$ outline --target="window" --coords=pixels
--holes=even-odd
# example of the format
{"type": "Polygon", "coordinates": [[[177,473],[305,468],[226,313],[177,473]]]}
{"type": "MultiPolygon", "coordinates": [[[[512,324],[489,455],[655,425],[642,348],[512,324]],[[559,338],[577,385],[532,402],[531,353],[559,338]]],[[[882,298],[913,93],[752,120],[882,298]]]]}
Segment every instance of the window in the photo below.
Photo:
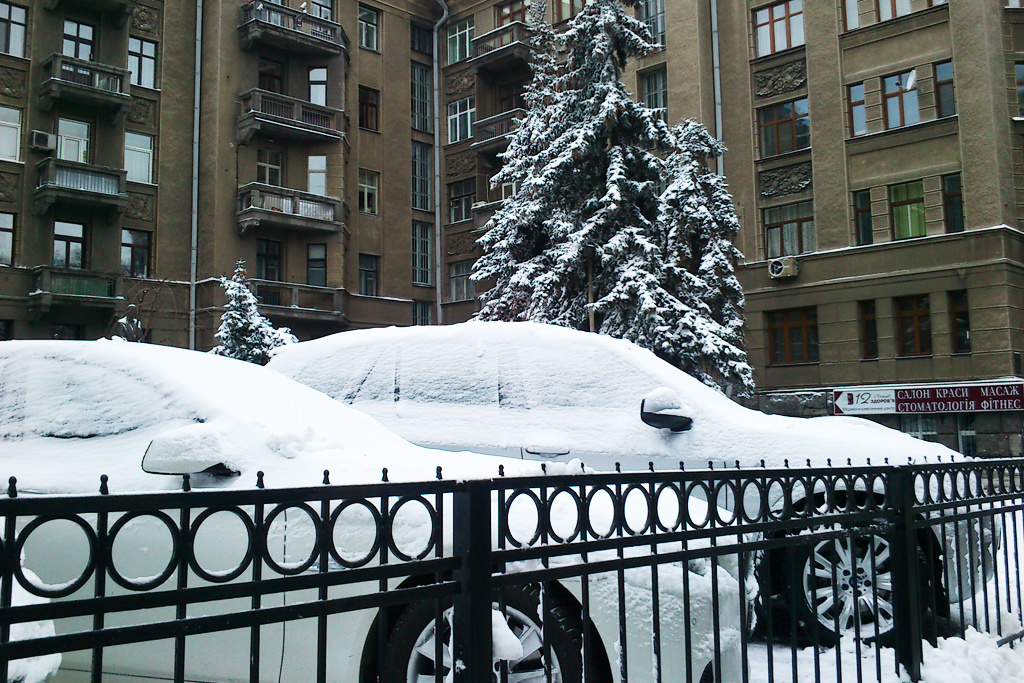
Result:
{"type": "Polygon", "coordinates": [[[872,210],[870,190],[862,190],[853,193],[854,215],[856,229],[857,245],[869,245],[873,243],[873,231],[872,210]]]}
{"type": "Polygon", "coordinates": [[[139,278],[147,278],[149,274],[150,250],[151,237],[149,232],[137,230],[122,229],[121,248],[121,272],[123,276],[139,278]]]}
{"type": "Polygon", "coordinates": [[[326,287],[326,253],[327,249],[326,244],[307,244],[307,284],[313,286],[326,287]]]}
{"type": "Polygon", "coordinates": [[[12,160],[16,161],[20,159],[21,123],[21,110],[12,108],[0,106],[0,159],[12,160]]]}
{"type": "Polygon", "coordinates": [[[668,92],[666,71],[664,67],[653,71],[642,74],[642,87],[645,106],[656,111],[662,120],[667,120],[667,103],[668,92]]]}
{"type": "Polygon", "coordinates": [[[327,195],[327,157],[324,155],[310,155],[308,158],[308,192],[312,194],[323,196],[327,195]]]}
{"type": "Polygon", "coordinates": [[[943,176],[943,199],[946,233],[960,232],[964,231],[964,220],[961,178],[960,173],[943,176]]]}
{"type": "Polygon", "coordinates": [[[412,283],[419,285],[432,285],[433,251],[433,226],[429,223],[418,221],[413,221],[412,226],[412,283]]]}
{"type": "Polygon", "coordinates": [[[283,94],[284,88],[284,65],[280,62],[260,57],[258,65],[258,85],[260,89],[274,93],[283,94]]]}
{"type": "Polygon", "coordinates": [[[646,24],[651,33],[653,42],[658,45],[665,45],[665,0],[641,0],[639,7],[641,20],[646,24]]]}
{"type": "Polygon", "coordinates": [[[415,24],[410,24],[410,46],[411,50],[426,55],[433,55],[433,36],[431,30],[415,24]]]}
{"type": "Polygon", "coordinates": [[[358,182],[358,212],[366,214],[377,215],[379,211],[379,173],[362,169],[359,169],[358,182]]]}
{"type": "Polygon", "coordinates": [[[54,222],[53,267],[71,269],[84,269],[85,233],[85,225],[80,223],[56,221],[54,222]]]}
{"type": "Polygon", "coordinates": [[[819,361],[816,307],[803,308],[768,312],[768,324],[770,355],[770,364],[810,363],[819,361]]]}
{"type": "Polygon", "coordinates": [[[63,32],[62,55],[87,61],[92,61],[94,45],[94,27],[88,24],[65,19],[63,32]]]}
{"type": "Polygon", "coordinates": [[[1018,116],[1024,117],[1024,63],[1015,63],[1015,79],[1017,92],[1018,116]]]}
{"type": "Polygon", "coordinates": [[[776,105],[758,110],[758,125],[762,158],[810,147],[810,129],[807,97],[797,100],[776,105]]]}
{"type": "Polygon", "coordinates": [[[894,239],[903,239],[922,236],[926,235],[925,212],[922,181],[916,181],[890,187],[890,200],[894,239]]]}
{"type": "Polygon", "coordinates": [[[472,137],[472,131],[475,120],[475,98],[471,96],[448,104],[448,133],[449,143],[455,143],[472,137]]]}
{"type": "Polygon", "coordinates": [[[920,440],[932,442],[938,442],[938,416],[930,414],[900,414],[900,431],[920,440]]]}
{"type": "Polygon", "coordinates": [[[428,325],[433,324],[433,303],[428,301],[413,301],[413,325],[428,325]]]}
{"type": "Polygon", "coordinates": [[[470,279],[473,262],[471,259],[462,261],[451,263],[449,269],[450,277],[451,301],[458,301],[471,300],[475,295],[473,282],[470,279]]]}
{"type": "Polygon", "coordinates": [[[859,28],[860,24],[860,21],[858,5],[858,0],[844,0],[844,8],[845,30],[850,31],[859,28]]]}
{"type": "Polygon", "coordinates": [[[9,213],[0,213],[0,265],[9,266],[13,264],[14,226],[14,215],[9,213]]]}
{"type": "Polygon", "coordinates": [[[763,213],[766,238],[766,247],[768,259],[814,251],[816,247],[813,203],[808,201],[784,206],[765,209],[763,213]]]}
{"type": "Polygon", "coordinates": [[[471,50],[474,33],[474,17],[470,17],[448,27],[447,49],[449,65],[467,59],[471,56],[471,50]]]}
{"type": "Polygon", "coordinates": [[[449,222],[453,223],[471,219],[472,215],[472,206],[476,199],[476,184],[474,178],[453,183],[449,185],[449,222]]]}
{"type": "Polygon", "coordinates": [[[911,0],[878,0],[879,20],[884,21],[911,13],[911,0]]]}
{"type": "Polygon", "coordinates": [[[555,19],[555,23],[567,20],[577,15],[586,5],[586,0],[554,0],[555,19]]]}
{"type": "Polygon", "coordinates": [[[875,300],[867,300],[858,302],[860,328],[861,356],[862,359],[878,359],[878,342],[877,325],[875,304],[875,300]]]}
{"type": "Polygon", "coordinates": [[[898,355],[903,356],[927,355],[932,353],[930,318],[930,307],[929,294],[898,297],[894,300],[897,319],[898,345],[898,355]]]}
{"type": "Polygon", "coordinates": [[[412,128],[424,132],[432,132],[433,128],[432,123],[433,110],[432,103],[432,72],[429,66],[415,62],[411,62],[411,98],[412,128]]]}
{"type": "Polygon", "coordinates": [[[149,135],[125,131],[124,160],[127,180],[136,182],[153,183],[153,170],[154,138],[149,135]]]}
{"type": "Polygon", "coordinates": [[[370,7],[360,4],[358,22],[359,46],[365,49],[376,51],[378,50],[378,45],[379,25],[380,15],[378,11],[370,7]]]}
{"type": "Polygon", "coordinates": [[[802,0],[787,0],[755,11],[754,16],[757,51],[758,56],[771,54],[804,44],[804,37],[802,7],[802,0]]]}
{"type": "Polygon", "coordinates": [[[322,106],[327,106],[327,85],[328,71],[326,67],[311,67],[308,71],[309,95],[309,101],[314,104],[322,106]]]}
{"type": "Polygon", "coordinates": [[[278,150],[262,148],[257,150],[257,182],[275,186],[281,186],[283,181],[282,171],[283,163],[283,154],[278,150]]]}
{"type": "Polygon", "coordinates": [[[83,163],[87,163],[88,157],[90,127],[88,123],[74,120],[61,118],[58,122],[57,156],[62,160],[83,163]]]}
{"type": "Polygon", "coordinates": [[[916,77],[915,70],[883,78],[883,97],[887,130],[915,124],[920,121],[918,103],[918,93],[916,87],[916,77]]]}
{"type": "Polygon", "coordinates": [[[963,456],[973,457],[977,455],[976,438],[975,418],[974,414],[966,413],[958,413],[956,416],[956,422],[958,441],[958,450],[963,456]]]}
{"type": "Polygon", "coordinates": [[[367,296],[378,296],[379,272],[379,256],[366,254],[359,254],[358,260],[359,270],[359,294],[367,296]]]}
{"type": "Polygon", "coordinates": [[[431,167],[432,163],[432,150],[430,145],[416,141],[412,141],[412,208],[427,211],[432,209],[431,193],[432,177],[431,167]]]}
{"type": "Polygon", "coordinates": [[[359,127],[365,129],[375,131],[379,130],[379,91],[360,86],[358,91],[359,97],[359,127]]]}
{"type": "Polygon", "coordinates": [[[312,0],[313,15],[319,18],[330,20],[333,20],[333,0],[312,0]]]}
{"type": "Polygon", "coordinates": [[[952,353],[967,353],[971,352],[970,321],[967,290],[949,292],[949,307],[951,319],[952,345],[952,353]]]}
{"type": "Polygon", "coordinates": [[[25,51],[26,18],[27,14],[24,8],[4,2],[0,2],[0,52],[19,57],[24,57],[25,51]]]}
{"type": "Polygon", "coordinates": [[[282,281],[282,244],[278,241],[262,239],[257,239],[257,279],[273,281],[282,281]]]}
{"type": "Polygon", "coordinates": [[[849,114],[850,136],[856,136],[867,134],[865,94],[864,84],[860,83],[849,86],[848,90],[849,102],[849,114]]]}
{"type": "Polygon", "coordinates": [[[151,41],[130,36],[129,40],[128,61],[128,68],[131,73],[130,80],[131,84],[148,88],[155,88],[156,78],[156,60],[157,44],[151,41]]]}
{"type": "Polygon", "coordinates": [[[526,22],[526,4],[525,0],[511,0],[495,7],[496,19],[496,23],[498,27],[506,26],[514,22],[526,22]]]}
{"type": "Polygon", "coordinates": [[[956,109],[953,67],[951,60],[935,65],[935,94],[937,117],[941,118],[956,115],[956,109]]]}
{"type": "Polygon", "coordinates": [[[516,109],[525,108],[525,104],[523,94],[526,84],[522,82],[516,82],[505,84],[498,87],[498,97],[499,113],[505,113],[516,109]]]}

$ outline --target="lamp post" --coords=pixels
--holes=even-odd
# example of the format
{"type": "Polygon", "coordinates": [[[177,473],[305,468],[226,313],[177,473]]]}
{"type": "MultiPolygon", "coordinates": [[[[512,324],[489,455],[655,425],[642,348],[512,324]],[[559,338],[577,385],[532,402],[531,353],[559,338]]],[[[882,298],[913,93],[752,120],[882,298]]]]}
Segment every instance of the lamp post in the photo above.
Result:
{"type": "Polygon", "coordinates": [[[587,264],[587,277],[588,309],[589,332],[595,332],[595,314],[593,308],[594,301],[593,282],[593,259],[596,253],[596,246],[590,243],[586,243],[583,249],[587,264]]]}

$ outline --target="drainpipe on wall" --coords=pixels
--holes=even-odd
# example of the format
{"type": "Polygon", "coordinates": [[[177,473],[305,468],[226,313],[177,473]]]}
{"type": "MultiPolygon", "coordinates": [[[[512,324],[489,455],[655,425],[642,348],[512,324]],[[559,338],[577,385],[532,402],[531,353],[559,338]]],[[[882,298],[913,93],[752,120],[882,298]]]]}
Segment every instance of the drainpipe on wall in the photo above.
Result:
{"type": "MultiPolygon", "coordinates": [[[[710,0],[712,41],[713,77],[713,83],[715,114],[715,136],[720,140],[724,139],[723,131],[721,81],[721,74],[719,41],[718,4],[717,0],[710,0]]],[[[717,159],[717,174],[724,176],[724,156],[717,159]]]]}
{"type": "Polygon", "coordinates": [[[189,350],[195,350],[197,338],[196,320],[197,298],[198,225],[199,181],[199,147],[202,53],[203,0],[196,0],[196,27],[195,54],[192,157],[191,236],[189,287],[189,350]]]}
{"type": "Polygon", "coordinates": [[[435,280],[437,324],[443,324],[443,294],[442,277],[444,260],[442,251],[441,168],[440,86],[439,45],[439,31],[449,18],[449,7],[444,0],[436,0],[443,10],[442,16],[433,27],[433,52],[432,59],[433,81],[434,165],[435,205],[435,263],[436,273],[435,280]]]}

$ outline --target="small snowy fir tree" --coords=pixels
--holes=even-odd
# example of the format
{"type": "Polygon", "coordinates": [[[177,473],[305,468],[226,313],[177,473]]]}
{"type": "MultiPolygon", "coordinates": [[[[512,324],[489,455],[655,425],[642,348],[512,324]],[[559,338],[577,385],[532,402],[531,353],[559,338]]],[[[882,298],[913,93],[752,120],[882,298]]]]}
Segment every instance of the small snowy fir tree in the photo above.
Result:
{"type": "Polygon", "coordinates": [[[533,15],[534,78],[524,95],[529,110],[512,137],[494,184],[511,184],[519,188],[492,217],[480,242],[484,252],[475,267],[474,281],[494,283],[481,297],[480,320],[533,320],[581,329],[594,331],[635,341],[710,385],[734,395],[748,395],[753,385],[743,346],[742,294],[731,267],[738,254],[731,241],[738,225],[723,179],[706,171],[705,159],[721,154],[723,148],[697,123],[668,127],[662,113],[634,101],[620,79],[627,59],[640,57],[655,49],[646,26],[628,13],[638,0],[593,0],[557,35],[533,15]],[[559,67],[556,57],[559,48],[566,53],[565,63],[559,67]],[[662,199],[657,188],[669,186],[662,199]]]}
{"type": "Polygon", "coordinates": [[[212,349],[211,353],[262,365],[269,362],[273,349],[298,341],[288,328],[276,328],[258,311],[258,301],[248,287],[244,261],[238,261],[232,279],[221,277],[221,284],[228,298],[219,329],[215,336],[221,343],[212,349]]]}

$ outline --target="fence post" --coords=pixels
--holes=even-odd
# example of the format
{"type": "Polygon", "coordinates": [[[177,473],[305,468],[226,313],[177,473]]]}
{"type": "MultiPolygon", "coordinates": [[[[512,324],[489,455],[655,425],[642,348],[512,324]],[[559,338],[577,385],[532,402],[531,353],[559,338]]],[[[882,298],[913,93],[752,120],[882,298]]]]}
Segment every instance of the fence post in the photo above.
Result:
{"type": "Polygon", "coordinates": [[[456,577],[460,585],[459,591],[453,599],[452,634],[452,664],[455,683],[482,683],[492,681],[491,596],[491,489],[489,481],[471,481],[466,483],[465,489],[454,492],[453,509],[453,552],[463,561],[456,577]]]}
{"type": "Polygon", "coordinates": [[[921,681],[921,663],[923,657],[920,570],[918,552],[913,525],[913,509],[915,498],[913,470],[907,465],[891,469],[891,476],[887,478],[888,486],[887,496],[890,507],[892,526],[890,533],[890,559],[896,655],[898,664],[903,666],[913,681],[921,681]]]}

